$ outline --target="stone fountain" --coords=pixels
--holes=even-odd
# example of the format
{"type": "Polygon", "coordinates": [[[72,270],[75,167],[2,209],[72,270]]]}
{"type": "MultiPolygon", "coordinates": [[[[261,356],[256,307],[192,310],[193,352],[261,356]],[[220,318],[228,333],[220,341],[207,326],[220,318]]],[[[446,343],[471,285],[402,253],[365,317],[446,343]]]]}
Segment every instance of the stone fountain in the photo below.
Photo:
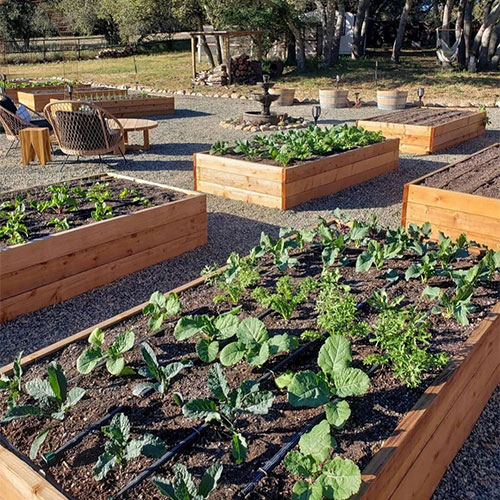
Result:
{"type": "Polygon", "coordinates": [[[255,92],[251,92],[250,95],[252,99],[260,103],[262,107],[262,111],[248,111],[243,114],[243,119],[245,122],[249,122],[255,125],[262,125],[266,124],[271,125],[275,125],[279,122],[279,118],[277,114],[269,111],[272,103],[279,98],[279,95],[273,95],[269,93],[269,89],[273,87],[275,83],[270,83],[268,74],[263,76],[263,81],[256,84],[262,89],[262,93],[255,92]]]}

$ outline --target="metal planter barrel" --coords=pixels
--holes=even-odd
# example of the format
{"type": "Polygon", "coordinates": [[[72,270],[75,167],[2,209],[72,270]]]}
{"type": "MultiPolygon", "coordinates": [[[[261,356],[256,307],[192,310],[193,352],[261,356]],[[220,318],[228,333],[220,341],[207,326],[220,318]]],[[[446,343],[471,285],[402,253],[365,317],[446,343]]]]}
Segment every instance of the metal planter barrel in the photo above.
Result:
{"type": "Polygon", "coordinates": [[[319,99],[320,105],[322,109],[340,108],[344,108],[348,106],[348,90],[328,89],[324,90],[319,90],[319,99]]]}
{"type": "Polygon", "coordinates": [[[384,91],[377,91],[377,103],[378,109],[385,110],[390,110],[405,109],[406,103],[408,92],[399,90],[386,90],[384,91]]]}

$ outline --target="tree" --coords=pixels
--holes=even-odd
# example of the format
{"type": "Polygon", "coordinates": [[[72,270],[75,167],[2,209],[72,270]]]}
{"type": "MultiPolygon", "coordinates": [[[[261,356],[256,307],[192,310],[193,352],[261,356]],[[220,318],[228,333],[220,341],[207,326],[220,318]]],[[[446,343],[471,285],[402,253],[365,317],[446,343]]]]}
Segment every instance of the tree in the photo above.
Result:
{"type": "Polygon", "coordinates": [[[488,0],[485,6],[483,16],[483,22],[474,39],[471,51],[471,58],[473,57],[478,61],[477,69],[482,70],[488,69],[489,63],[488,54],[490,38],[493,32],[495,25],[500,21],[500,0],[488,0]]]}
{"type": "Polygon", "coordinates": [[[454,0],[446,0],[443,10],[442,23],[442,31],[441,38],[449,45],[450,41],[449,32],[450,27],[451,17],[453,9],[454,4],[454,0]]]}
{"type": "Polygon", "coordinates": [[[408,19],[409,14],[412,6],[412,0],[405,0],[405,3],[401,15],[398,29],[394,44],[391,58],[395,63],[399,63],[400,55],[406,26],[408,19]]]}
{"type": "Polygon", "coordinates": [[[332,63],[332,59],[335,30],[335,0],[316,0],[315,3],[318,10],[320,12],[323,38],[322,57],[322,66],[329,67],[332,63]]]}
{"type": "Polygon", "coordinates": [[[355,59],[360,58],[364,53],[364,42],[362,36],[362,29],[365,18],[370,5],[370,0],[359,0],[356,15],[353,31],[352,53],[351,54],[352,58],[355,59]]]}
{"type": "Polygon", "coordinates": [[[338,14],[336,20],[334,36],[332,52],[332,63],[335,64],[338,62],[339,58],[340,46],[342,33],[345,20],[345,4],[343,0],[338,0],[337,5],[338,14]]]}

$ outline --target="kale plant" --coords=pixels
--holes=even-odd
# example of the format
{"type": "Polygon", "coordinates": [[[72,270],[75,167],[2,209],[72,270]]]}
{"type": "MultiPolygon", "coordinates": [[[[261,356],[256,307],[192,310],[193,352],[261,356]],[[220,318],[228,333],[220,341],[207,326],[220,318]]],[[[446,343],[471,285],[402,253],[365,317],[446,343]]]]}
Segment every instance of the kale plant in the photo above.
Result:
{"type": "Polygon", "coordinates": [[[21,362],[23,352],[21,351],[15,358],[13,363],[12,374],[10,377],[4,374],[0,374],[0,391],[6,391],[8,394],[7,405],[9,409],[17,406],[17,401],[22,391],[22,382],[23,370],[21,362]]]}
{"type": "Polygon", "coordinates": [[[247,443],[245,437],[238,431],[237,420],[242,414],[264,415],[268,413],[274,401],[274,395],[269,391],[260,391],[258,382],[246,380],[237,388],[230,390],[228,383],[219,364],[215,363],[210,369],[208,375],[208,386],[213,396],[212,398],[197,398],[183,404],[183,414],[188,418],[201,418],[208,422],[218,422],[232,433],[232,455],[237,464],[244,462],[247,455],[247,443]]]}
{"type": "Polygon", "coordinates": [[[177,294],[175,293],[169,293],[166,297],[163,293],[156,291],[151,296],[148,303],[143,310],[143,314],[150,316],[149,328],[153,331],[160,330],[165,321],[170,317],[179,314],[182,310],[182,306],[177,294]]]}
{"type": "Polygon", "coordinates": [[[113,375],[130,375],[134,373],[132,369],[126,366],[125,360],[123,354],[133,348],[135,340],[135,336],[133,330],[128,330],[122,333],[118,334],[112,344],[106,348],[103,347],[105,335],[104,331],[99,328],[93,330],[88,339],[90,346],[77,358],[77,370],[83,374],[88,374],[101,362],[106,362],[106,369],[113,375]]]}

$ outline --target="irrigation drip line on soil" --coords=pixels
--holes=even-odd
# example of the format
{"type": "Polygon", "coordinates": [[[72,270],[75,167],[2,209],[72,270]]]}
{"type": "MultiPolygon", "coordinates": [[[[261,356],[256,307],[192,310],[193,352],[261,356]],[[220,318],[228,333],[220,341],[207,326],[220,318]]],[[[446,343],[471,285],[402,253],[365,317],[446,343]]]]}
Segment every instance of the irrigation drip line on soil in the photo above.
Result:
{"type": "Polygon", "coordinates": [[[56,451],[43,454],[42,457],[45,463],[45,466],[50,467],[60,460],[61,456],[67,451],[79,443],[91,432],[99,428],[107,421],[123,409],[123,406],[119,406],[105,415],[75,436],[59,447],[56,451]]]}

